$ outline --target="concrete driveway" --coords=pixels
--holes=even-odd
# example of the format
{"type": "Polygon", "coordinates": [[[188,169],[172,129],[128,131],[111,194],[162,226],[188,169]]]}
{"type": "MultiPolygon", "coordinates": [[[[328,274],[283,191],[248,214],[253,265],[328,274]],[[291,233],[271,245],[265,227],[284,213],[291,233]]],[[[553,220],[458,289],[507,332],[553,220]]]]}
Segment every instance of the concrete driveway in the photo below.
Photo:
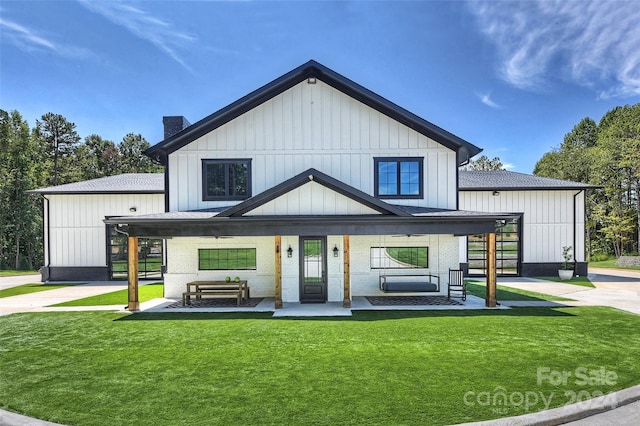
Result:
{"type": "Polygon", "coordinates": [[[559,302],[563,304],[574,305],[609,306],[640,315],[640,271],[622,270],[598,268],[589,268],[589,278],[596,288],[586,287],[570,284],[546,281],[530,278],[499,278],[497,283],[510,287],[563,297],[575,300],[577,302],[559,302]]]}

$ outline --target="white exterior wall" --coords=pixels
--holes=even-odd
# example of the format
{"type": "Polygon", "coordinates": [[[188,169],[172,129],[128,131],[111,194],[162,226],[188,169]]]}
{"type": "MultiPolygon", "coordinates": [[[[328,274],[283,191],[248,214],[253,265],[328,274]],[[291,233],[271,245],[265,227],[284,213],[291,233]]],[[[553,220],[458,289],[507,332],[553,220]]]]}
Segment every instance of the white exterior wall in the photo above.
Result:
{"type": "Polygon", "coordinates": [[[455,152],[336,90],[318,79],[316,84],[301,83],[171,154],[168,161],[170,177],[169,190],[171,212],[233,205],[239,203],[226,201],[208,202],[202,200],[202,159],[251,158],[252,195],[256,195],[309,168],[314,168],[370,195],[374,195],[374,157],[424,157],[424,200],[399,199],[403,204],[456,209],[456,178],[457,162],[455,152]]]}
{"type": "MultiPolygon", "coordinates": [[[[275,297],[275,237],[235,237],[227,239],[221,239],[198,237],[185,237],[167,240],[168,270],[164,277],[165,287],[165,297],[180,299],[187,282],[198,280],[224,280],[225,276],[238,277],[247,280],[252,297],[275,297]],[[256,248],[257,269],[252,271],[237,270],[205,271],[198,271],[198,250],[202,248],[256,248]]],[[[458,238],[448,235],[430,235],[421,237],[365,236],[350,236],[351,296],[378,295],[385,294],[379,290],[379,276],[383,274],[397,274],[408,273],[413,274],[428,273],[440,276],[440,294],[445,295],[448,281],[448,268],[458,268],[458,238]],[[429,246],[429,269],[386,270],[370,269],[370,248],[382,246],[418,247],[429,246]]],[[[282,266],[282,290],[283,302],[299,302],[299,263],[300,249],[298,236],[282,236],[281,246],[282,266]],[[286,251],[290,245],[293,250],[293,256],[288,259],[286,251]]],[[[343,301],[344,281],[344,249],[342,236],[327,236],[327,253],[328,301],[339,302],[343,301]],[[336,245],[339,249],[339,256],[334,258],[332,250],[336,245]]]]}
{"type": "MultiPolygon", "coordinates": [[[[106,266],[106,226],[102,220],[107,216],[130,216],[164,212],[164,194],[93,194],[87,195],[81,194],[73,195],[69,194],[61,195],[48,194],[44,196],[49,200],[49,214],[50,234],[47,235],[45,222],[45,263],[49,259],[50,267],[77,267],[106,266]],[[48,237],[50,236],[51,253],[48,252],[49,246],[48,237]],[[128,211],[132,207],[136,207],[136,213],[128,211]]],[[[45,221],[47,220],[47,213],[45,204],[45,221]]]]}
{"type": "MultiPolygon", "coordinates": [[[[460,209],[493,213],[523,213],[523,231],[522,235],[523,263],[562,262],[562,246],[573,246],[575,261],[584,262],[585,229],[584,192],[573,190],[564,190],[544,191],[540,190],[522,191],[500,191],[498,196],[494,196],[492,191],[464,191],[460,190],[460,209]],[[575,233],[575,247],[574,244],[574,213],[576,222],[575,233]],[[574,211],[574,197],[576,193],[575,206],[574,211]]],[[[462,238],[460,245],[460,251],[461,259],[466,259],[466,239],[462,238]]]]}

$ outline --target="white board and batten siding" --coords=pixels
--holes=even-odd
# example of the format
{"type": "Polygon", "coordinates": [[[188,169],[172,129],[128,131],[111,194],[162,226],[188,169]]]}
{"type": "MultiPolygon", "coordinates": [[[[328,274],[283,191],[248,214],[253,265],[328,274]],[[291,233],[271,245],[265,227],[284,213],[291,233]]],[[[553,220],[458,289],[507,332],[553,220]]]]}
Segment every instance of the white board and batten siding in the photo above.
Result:
{"type": "MultiPolygon", "coordinates": [[[[45,197],[50,200],[49,210],[50,242],[46,240],[48,236],[45,231],[45,251],[51,246],[51,253],[47,253],[52,267],[73,267],[106,266],[106,226],[102,220],[107,216],[129,216],[164,212],[164,194],[70,194],[58,195],[50,194],[45,197]],[[130,212],[130,207],[135,207],[137,212],[130,212]]],[[[45,208],[45,222],[47,217],[45,208]]]]}
{"type": "MultiPolygon", "coordinates": [[[[517,191],[500,191],[498,196],[494,196],[492,191],[464,191],[460,190],[460,209],[493,213],[523,213],[523,231],[522,236],[523,262],[527,263],[548,262],[562,262],[562,246],[573,246],[575,259],[584,262],[585,229],[584,204],[584,192],[572,190],[539,190],[517,191]],[[574,216],[575,220],[575,247],[574,244],[574,216]],[[574,205],[574,196],[577,192],[574,205]]],[[[466,245],[464,251],[466,258],[466,245]]],[[[463,250],[461,246],[461,255],[463,250]]]]}
{"type": "Polygon", "coordinates": [[[374,157],[424,157],[424,200],[402,200],[403,204],[443,208],[456,208],[456,153],[406,126],[355,100],[319,80],[314,84],[302,82],[169,155],[169,210],[174,211],[200,209],[232,205],[238,202],[202,201],[202,159],[251,159],[252,195],[256,195],[310,168],[314,168],[370,195],[374,195],[374,157]]]}

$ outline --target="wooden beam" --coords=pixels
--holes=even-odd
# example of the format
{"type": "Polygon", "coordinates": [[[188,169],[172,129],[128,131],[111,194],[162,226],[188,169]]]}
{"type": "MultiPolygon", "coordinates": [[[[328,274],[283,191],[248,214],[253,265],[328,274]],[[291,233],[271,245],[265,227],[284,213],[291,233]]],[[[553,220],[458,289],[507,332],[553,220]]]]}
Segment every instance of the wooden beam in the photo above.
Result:
{"type": "Polygon", "coordinates": [[[497,285],[496,272],[496,233],[488,233],[486,238],[487,244],[487,272],[486,295],[485,303],[487,307],[497,307],[496,292],[497,285]]]}
{"type": "Polygon", "coordinates": [[[130,237],[128,239],[128,304],[127,309],[130,311],[138,311],[140,308],[140,304],[138,294],[138,237],[130,237]]]}
{"type": "Polygon", "coordinates": [[[283,307],[282,296],[282,255],[281,236],[277,235],[275,237],[275,309],[280,309],[283,307]]]}
{"type": "Polygon", "coordinates": [[[343,267],[344,279],[344,289],[343,308],[351,308],[351,300],[350,277],[350,242],[349,235],[343,235],[343,255],[344,263],[343,267]]]}

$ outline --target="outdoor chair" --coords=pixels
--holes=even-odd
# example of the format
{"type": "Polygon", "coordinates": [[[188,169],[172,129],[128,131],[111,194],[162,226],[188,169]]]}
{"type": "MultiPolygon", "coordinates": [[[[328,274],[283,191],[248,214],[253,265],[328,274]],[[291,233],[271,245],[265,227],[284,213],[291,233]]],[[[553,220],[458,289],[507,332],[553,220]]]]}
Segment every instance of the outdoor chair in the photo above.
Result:
{"type": "Polygon", "coordinates": [[[448,297],[450,299],[453,297],[460,297],[464,301],[466,301],[466,284],[464,278],[464,271],[462,270],[449,269],[448,297]]]}

